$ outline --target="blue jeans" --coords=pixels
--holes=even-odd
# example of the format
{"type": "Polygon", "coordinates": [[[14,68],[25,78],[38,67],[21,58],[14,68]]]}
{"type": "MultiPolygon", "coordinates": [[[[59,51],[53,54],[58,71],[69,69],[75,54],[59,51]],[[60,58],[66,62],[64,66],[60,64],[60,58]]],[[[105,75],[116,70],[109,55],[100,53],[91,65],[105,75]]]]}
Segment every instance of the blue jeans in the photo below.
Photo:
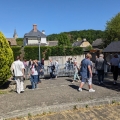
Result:
{"type": "Polygon", "coordinates": [[[32,87],[32,89],[33,89],[37,88],[38,80],[38,75],[31,75],[31,79],[30,79],[32,87]]]}

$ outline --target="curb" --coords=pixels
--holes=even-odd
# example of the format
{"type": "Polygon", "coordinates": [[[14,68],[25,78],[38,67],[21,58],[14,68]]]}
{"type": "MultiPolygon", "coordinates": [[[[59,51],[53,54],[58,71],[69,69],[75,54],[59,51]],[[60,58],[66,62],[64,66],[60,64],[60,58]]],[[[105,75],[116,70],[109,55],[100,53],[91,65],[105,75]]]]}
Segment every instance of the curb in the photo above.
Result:
{"type": "Polygon", "coordinates": [[[1,115],[0,116],[0,120],[9,119],[9,118],[22,117],[28,116],[28,114],[34,115],[46,113],[55,112],[59,112],[67,110],[72,110],[76,108],[85,108],[87,106],[91,107],[95,106],[104,105],[108,105],[116,102],[120,102],[120,97],[113,97],[113,98],[97,99],[92,100],[84,102],[69,103],[65,103],[60,105],[44,106],[42,107],[37,106],[39,107],[34,107],[21,110],[18,110],[11,112],[1,115]]]}

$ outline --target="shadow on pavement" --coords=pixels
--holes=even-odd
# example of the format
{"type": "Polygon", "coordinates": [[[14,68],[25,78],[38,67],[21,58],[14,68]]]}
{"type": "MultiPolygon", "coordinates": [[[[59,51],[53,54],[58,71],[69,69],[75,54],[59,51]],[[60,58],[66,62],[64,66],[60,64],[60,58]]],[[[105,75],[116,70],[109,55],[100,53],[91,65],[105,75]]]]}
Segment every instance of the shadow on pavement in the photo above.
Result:
{"type": "MultiPolygon", "coordinates": [[[[69,85],[70,87],[78,91],[79,87],[80,86],[74,85],[69,85]]],[[[82,87],[83,90],[88,91],[87,89],[83,88],[82,87]]]]}
{"type": "Polygon", "coordinates": [[[26,85],[26,88],[31,89],[32,89],[32,86],[30,85],[26,85]]]}
{"type": "Polygon", "coordinates": [[[66,79],[67,81],[72,82],[74,80],[70,79],[66,79]]]}
{"type": "Polygon", "coordinates": [[[112,76],[108,76],[104,78],[104,80],[103,84],[99,84],[97,77],[95,78],[93,78],[93,84],[98,86],[107,88],[108,89],[114,90],[118,92],[120,91],[120,82],[118,77],[117,84],[114,85],[113,83],[113,79],[112,76]]]}

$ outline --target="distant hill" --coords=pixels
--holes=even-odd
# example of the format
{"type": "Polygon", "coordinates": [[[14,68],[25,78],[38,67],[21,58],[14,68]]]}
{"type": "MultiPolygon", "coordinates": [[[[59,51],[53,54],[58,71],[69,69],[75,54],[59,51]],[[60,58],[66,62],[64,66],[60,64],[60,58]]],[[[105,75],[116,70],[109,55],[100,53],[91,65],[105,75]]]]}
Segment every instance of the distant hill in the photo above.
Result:
{"type": "MultiPolygon", "coordinates": [[[[91,43],[93,43],[91,42],[99,38],[103,38],[104,36],[104,31],[99,30],[95,30],[89,29],[91,30],[83,30],[77,31],[63,32],[61,33],[66,33],[70,39],[71,44],[72,43],[76,41],[78,38],[78,40],[82,40],[83,38],[87,38],[85,39],[91,43]]],[[[47,40],[51,41],[55,41],[59,39],[57,39],[59,35],[60,34],[52,34],[47,36],[47,40]]]]}

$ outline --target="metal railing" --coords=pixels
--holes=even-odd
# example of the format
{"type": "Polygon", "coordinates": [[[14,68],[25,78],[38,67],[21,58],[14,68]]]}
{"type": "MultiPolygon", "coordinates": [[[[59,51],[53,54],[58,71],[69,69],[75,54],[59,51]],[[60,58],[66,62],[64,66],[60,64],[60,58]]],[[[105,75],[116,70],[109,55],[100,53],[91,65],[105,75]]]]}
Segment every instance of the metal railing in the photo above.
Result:
{"type": "MultiPolygon", "coordinates": [[[[59,65],[57,69],[55,69],[53,73],[58,76],[71,76],[75,73],[74,72],[73,64],[71,64],[67,66],[63,65],[59,65]]],[[[48,66],[44,66],[43,72],[44,70],[44,76],[49,75],[50,74],[51,68],[48,66]]]]}

